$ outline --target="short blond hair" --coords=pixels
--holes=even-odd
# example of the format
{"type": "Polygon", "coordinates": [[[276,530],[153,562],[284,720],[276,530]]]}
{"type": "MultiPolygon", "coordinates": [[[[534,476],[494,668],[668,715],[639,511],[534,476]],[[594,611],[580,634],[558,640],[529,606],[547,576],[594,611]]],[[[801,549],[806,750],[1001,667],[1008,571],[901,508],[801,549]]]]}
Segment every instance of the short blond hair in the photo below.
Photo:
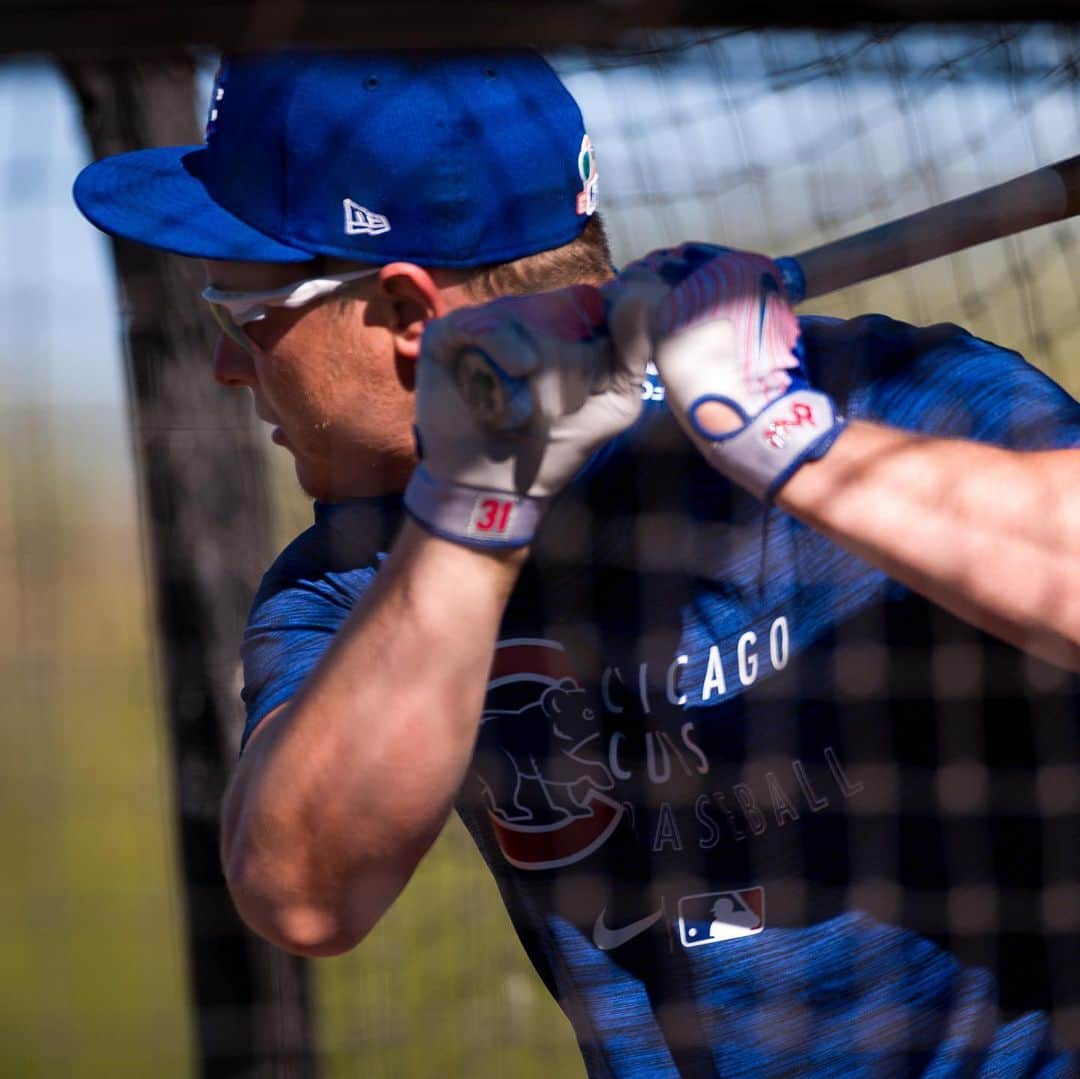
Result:
{"type": "Polygon", "coordinates": [[[579,236],[564,245],[506,262],[482,267],[464,273],[462,283],[470,295],[479,302],[507,295],[519,295],[556,289],[578,284],[600,285],[612,278],[614,274],[607,235],[600,215],[596,213],[591,216],[579,236]]]}
{"type": "MultiPolygon", "coordinates": [[[[608,239],[600,214],[594,212],[578,236],[564,245],[505,262],[466,269],[439,269],[430,271],[442,282],[461,285],[472,300],[481,303],[503,296],[543,292],[579,284],[601,285],[614,276],[608,239]]],[[[331,256],[321,256],[310,265],[311,273],[340,273],[371,265],[331,256]]],[[[347,286],[333,297],[339,304],[347,304],[352,294],[347,286]]]]}

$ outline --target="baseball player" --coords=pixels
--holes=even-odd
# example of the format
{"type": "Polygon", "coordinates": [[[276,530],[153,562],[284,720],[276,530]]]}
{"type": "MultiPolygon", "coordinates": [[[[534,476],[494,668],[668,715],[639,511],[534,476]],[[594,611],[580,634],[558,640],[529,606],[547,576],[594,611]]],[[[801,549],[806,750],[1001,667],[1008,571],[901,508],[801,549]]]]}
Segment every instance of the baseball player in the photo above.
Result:
{"type": "Polygon", "coordinates": [[[1080,404],[1018,357],[948,324],[920,330],[882,317],[797,320],[768,259],[696,244],[654,253],[613,276],[597,215],[597,164],[577,107],[547,66],[533,55],[330,55],[308,52],[227,61],[216,80],[205,146],[144,151],[91,164],[75,184],[81,210],[104,230],[207,261],[207,298],[222,327],[213,374],[226,387],[247,388],[315,503],[315,521],[272,565],[256,597],[243,643],[246,742],[223,808],[223,865],[239,911],[253,929],[287,950],[320,957],[352,949],[391,904],[455,807],[490,866],[528,955],[570,1019],[592,1076],[1067,1075],[1080,1039],[1080,880],[1074,787],[1080,626],[1077,486],[1080,404]]]}

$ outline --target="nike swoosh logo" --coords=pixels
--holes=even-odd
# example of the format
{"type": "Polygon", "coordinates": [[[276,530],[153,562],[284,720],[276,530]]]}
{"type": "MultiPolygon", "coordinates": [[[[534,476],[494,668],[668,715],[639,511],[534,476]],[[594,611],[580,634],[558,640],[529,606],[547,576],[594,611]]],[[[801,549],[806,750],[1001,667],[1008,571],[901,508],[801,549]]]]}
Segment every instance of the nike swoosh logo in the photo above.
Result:
{"type": "Polygon", "coordinates": [[[636,921],[617,929],[609,929],[604,923],[605,907],[601,911],[596,920],[593,931],[593,941],[597,948],[604,951],[612,950],[622,945],[648,929],[663,916],[663,907],[636,921]]]}

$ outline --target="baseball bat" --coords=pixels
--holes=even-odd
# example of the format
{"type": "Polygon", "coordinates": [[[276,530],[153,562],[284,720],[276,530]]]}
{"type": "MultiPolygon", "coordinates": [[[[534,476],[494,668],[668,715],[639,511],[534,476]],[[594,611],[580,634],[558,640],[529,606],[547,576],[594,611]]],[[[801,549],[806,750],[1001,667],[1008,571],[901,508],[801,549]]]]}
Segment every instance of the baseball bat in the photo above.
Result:
{"type": "MultiPolygon", "coordinates": [[[[791,256],[776,258],[789,299],[794,304],[987,242],[1080,214],[1080,154],[1014,179],[791,256]]],[[[458,359],[457,380],[478,422],[493,430],[507,430],[524,424],[532,413],[532,400],[527,384],[505,377],[480,350],[467,349],[458,359]]]]}
{"type": "Polygon", "coordinates": [[[1080,210],[1080,154],[1013,179],[844,238],[778,260],[790,300],[797,303],[974,246],[1076,215],[1080,210]]]}

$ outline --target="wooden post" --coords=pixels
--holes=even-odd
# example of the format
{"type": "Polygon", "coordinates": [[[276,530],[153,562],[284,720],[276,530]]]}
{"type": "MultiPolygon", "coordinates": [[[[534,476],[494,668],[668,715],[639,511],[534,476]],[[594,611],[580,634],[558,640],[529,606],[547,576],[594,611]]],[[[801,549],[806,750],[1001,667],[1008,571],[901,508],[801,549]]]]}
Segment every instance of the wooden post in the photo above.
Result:
{"type": "MultiPolygon", "coordinates": [[[[129,405],[160,647],[160,661],[175,785],[198,1059],[202,1076],[311,1077],[318,1073],[305,963],[269,946],[242,927],[225,888],[218,857],[219,808],[227,776],[237,753],[242,724],[238,651],[247,611],[259,578],[271,560],[271,511],[262,442],[254,428],[249,395],[217,387],[211,378],[212,326],[198,296],[203,281],[200,264],[119,240],[112,247],[125,311],[129,405]]],[[[151,58],[68,62],[63,68],[80,101],[94,157],[150,146],[198,143],[193,62],[185,52],[151,58]]]]}

